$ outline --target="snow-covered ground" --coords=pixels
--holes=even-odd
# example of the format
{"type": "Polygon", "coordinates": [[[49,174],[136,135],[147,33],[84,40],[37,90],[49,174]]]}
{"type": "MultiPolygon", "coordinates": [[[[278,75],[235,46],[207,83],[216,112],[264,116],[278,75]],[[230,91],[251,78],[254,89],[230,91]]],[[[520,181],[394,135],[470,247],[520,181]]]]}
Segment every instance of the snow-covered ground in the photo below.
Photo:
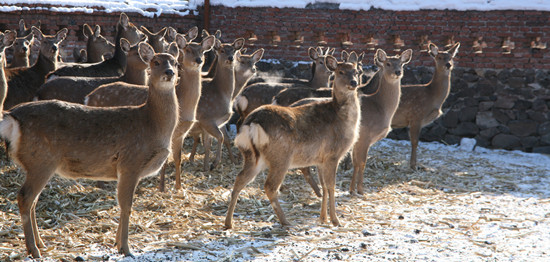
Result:
{"type": "MultiPolygon", "coordinates": [[[[122,257],[108,244],[89,243],[85,244],[54,242],[55,249],[45,253],[44,261],[58,261],[62,249],[85,260],[133,261],[396,261],[550,261],[550,157],[546,155],[500,150],[493,150],[477,147],[472,151],[467,146],[445,145],[438,143],[421,143],[419,149],[419,161],[424,168],[414,171],[408,168],[409,142],[384,139],[372,148],[365,176],[366,195],[351,197],[347,192],[351,175],[351,170],[339,170],[337,188],[337,212],[343,226],[335,227],[319,224],[318,219],[320,203],[299,175],[289,174],[282,188],[281,199],[286,214],[294,226],[288,229],[281,228],[265,196],[260,189],[265,177],[261,175],[241,193],[235,216],[235,229],[227,232],[222,229],[225,210],[231,187],[224,186],[193,193],[197,189],[189,189],[183,193],[174,191],[160,196],[155,187],[144,189],[136,198],[135,210],[144,209],[142,201],[150,197],[159,197],[160,201],[174,201],[178,198],[189,198],[191,202],[205,203],[209,218],[190,228],[167,232],[160,229],[147,229],[143,224],[177,224],[181,221],[197,219],[187,207],[181,206],[183,215],[171,218],[166,222],[151,221],[133,217],[132,224],[143,223],[132,227],[129,239],[136,259],[122,257]]],[[[207,177],[229,176],[231,182],[240,168],[236,166],[218,173],[214,172],[207,177]]],[[[115,228],[113,224],[108,232],[101,236],[111,242],[115,228]]],[[[21,246],[13,254],[23,253],[25,246],[21,246]]],[[[192,179],[197,179],[199,172],[195,172],[192,179]]],[[[191,164],[185,170],[194,170],[191,164]]]]}

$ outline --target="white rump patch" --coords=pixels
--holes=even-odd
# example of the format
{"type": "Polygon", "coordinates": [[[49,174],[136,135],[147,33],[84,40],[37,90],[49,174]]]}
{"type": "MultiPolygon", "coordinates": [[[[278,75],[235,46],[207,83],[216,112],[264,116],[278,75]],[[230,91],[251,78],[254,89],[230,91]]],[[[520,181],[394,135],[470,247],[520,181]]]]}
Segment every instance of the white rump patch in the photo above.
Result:
{"type": "Polygon", "coordinates": [[[237,101],[235,101],[236,106],[239,111],[245,111],[248,106],[248,99],[245,97],[240,95],[235,99],[237,101]]]}
{"type": "Polygon", "coordinates": [[[235,145],[241,148],[247,149],[251,149],[253,143],[257,147],[261,147],[269,143],[269,137],[260,125],[255,123],[248,125],[243,125],[240,130],[235,139],[235,145]]]}
{"type": "Polygon", "coordinates": [[[235,138],[234,143],[237,147],[245,149],[251,149],[251,140],[249,136],[249,134],[250,126],[246,125],[242,125],[238,133],[235,138]]]}
{"type": "Polygon", "coordinates": [[[0,137],[10,142],[10,151],[14,154],[17,152],[21,135],[20,126],[18,122],[12,117],[8,115],[8,116],[3,119],[0,123],[0,137]]]}

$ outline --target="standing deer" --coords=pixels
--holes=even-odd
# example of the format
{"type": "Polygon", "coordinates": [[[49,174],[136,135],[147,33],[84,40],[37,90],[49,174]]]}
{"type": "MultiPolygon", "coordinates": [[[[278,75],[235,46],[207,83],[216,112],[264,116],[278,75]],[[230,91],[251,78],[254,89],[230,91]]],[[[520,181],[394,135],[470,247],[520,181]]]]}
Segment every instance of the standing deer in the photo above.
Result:
{"type": "Polygon", "coordinates": [[[88,24],[83,24],[83,35],[87,40],[86,47],[87,63],[95,63],[104,61],[104,56],[108,53],[112,53],[115,47],[115,45],[108,41],[105,37],[101,35],[101,27],[98,25],[95,26],[93,30],[88,24]]]}
{"type": "Polygon", "coordinates": [[[57,57],[59,53],[59,43],[63,41],[67,34],[68,31],[65,27],[52,36],[48,35],[43,35],[40,29],[33,26],[32,29],[34,35],[39,42],[40,40],[40,49],[38,58],[36,62],[32,67],[24,68],[16,68],[10,71],[11,76],[9,77],[8,86],[8,93],[5,101],[4,108],[9,109],[18,104],[25,102],[32,101],[39,87],[44,83],[46,75],[57,68],[57,57]]]}
{"type": "Polygon", "coordinates": [[[155,33],[150,32],[145,26],[141,26],[140,29],[147,37],[147,42],[154,48],[156,52],[161,52],[168,46],[168,42],[165,39],[165,35],[167,32],[167,27],[162,28],[162,29],[155,33]]]}
{"type": "Polygon", "coordinates": [[[385,137],[391,130],[390,125],[394,114],[397,108],[401,94],[401,79],[403,76],[403,66],[411,61],[412,55],[412,49],[406,50],[400,55],[388,57],[382,49],[377,49],[375,56],[375,64],[379,67],[379,71],[375,74],[370,84],[374,85],[377,92],[372,95],[360,95],[362,120],[359,133],[359,137],[352,151],[353,173],[350,185],[350,194],[354,194],[356,188],[358,194],[363,194],[363,175],[369,149],[375,143],[385,137]]]}
{"type": "Polygon", "coordinates": [[[11,46],[16,40],[16,35],[15,31],[9,30],[4,33],[0,32],[0,119],[2,119],[3,111],[3,107],[7,92],[8,86],[7,80],[5,74],[5,68],[6,60],[5,49],[11,46]]]}
{"type": "Polygon", "coordinates": [[[409,133],[411,144],[411,148],[410,167],[415,169],[417,165],[417,150],[419,139],[421,129],[442,115],[441,107],[449,94],[451,85],[451,72],[453,68],[453,59],[456,55],[461,43],[456,43],[446,51],[440,51],[436,45],[432,44],[429,45],[429,53],[433,58],[435,62],[435,71],[432,79],[429,83],[421,85],[406,85],[402,87],[402,91],[401,100],[393,118],[391,124],[392,128],[398,128],[409,127],[409,133]]]}
{"type": "Polygon", "coordinates": [[[34,33],[30,33],[25,36],[17,37],[13,46],[13,57],[12,61],[9,66],[10,68],[25,67],[29,67],[30,65],[29,60],[31,52],[31,48],[33,44],[34,40],[34,33]]]}
{"type": "Polygon", "coordinates": [[[238,38],[231,44],[222,43],[216,39],[214,47],[217,57],[216,75],[211,80],[203,81],[203,88],[197,109],[197,122],[190,132],[195,136],[200,133],[204,140],[205,153],[204,158],[204,171],[209,170],[210,148],[211,136],[214,136],[218,142],[216,157],[212,167],[217,166],[221,160],[221,148],[224,141],[224,133],[220,129],[229,119],[232,111],[232,97],[235,87],[235,61],[239,59],[240,54],[239,50],[244,46],[244,38],[238,38]]]}
{"type": "Polygon", "coordinates": [[[37,100],[47,100],[56,99],[70,102],[83,104],[86,96],[95,89],[102,85],[119,81],[126,82],[132,84],[143,85],[147,85],[147,74],[148,64],[140,56],[138,52],[138,45],[131,46],[127,39],[121,38],[119,47],[126,57],[127,63],[124,74],[119,77],[82,77],[64,76],[51,79],[42,85],[37,92],[36,97],[37,100]]]}
{"type": "Polygon", "coordinates": [[[35,209],[38,197],[50,178],[56,173],[71,179],[84,178],[99,180],[118,180],[117,196],[120,207],[120,219],[116,236],[116,248],[121,253],[131,257],[128,241],[128,228],[134,192],[140,179],[155,174],[163,165],[170,153],[170,140],[178,119],[178,113],[175,86],[177,79],[177,63],[178,49],[175,44],[171,45],[168,53],[156,54],[149,44],[141,43],[138,51],[145,61],[149,62],[151,72],[147,102],[139,106],[102,108],[90,107],[56,100],[32,102],[21,105],[8,112],[0,123],[0,136],[8,141],[10,155],[27,173],[26,178],[17,196],[27,250],[35,258],[41,257],[39,248],[45,247],[38,231],[35,209]]]}
{"type": "Polygon", "coordinates": [[[259,108],[247,116],[234,142],[241,152],[244,158],[243,170],[236,177],[225,221],[225,228],[230,229],[233,225],[232,221],[235,208],[240,191],[250,182],[265,168],[269,169],[264,188],[267,196],[280,222],[284,226],[291,225],[286,219],[278,200],[278,191],[288,169],[317,165],[323,190],[320,218],[322,223],[326,222],[328,205],[330,205],[330,220],[335,227],[340,225],[335,208],[335,185],[337,165],[356,140],[360,122],[360,106],[356,91],[359,81],[359,74],[355,64],[338,62],[335,58],[329,55],[325,59],[327,68],[335,73],[332,99],[328,101],[313,103],[297,107],[285,107],[274,105],[266,105],[259,108]]]}
{"type": "Polygon", "coordinates": [[[99,77],[117,77],[123,74],[126,66],[126,56],[120,47],[120,39],[125,38],[133,45],[141,41],[143,35],[136,26],[129,22],[129,18],[125,13],[121,13],[116,32],[115,41],[115,50],[112,58],[98,63],[82,64],[77,64],[67,65],[56,70],[47,77],[50,78],[57,76],[76,76],[99,77]]]}
{"type": "MultiPolygon", "coordinates": [[[[36,41],[33,41],[33,43],[30,47],[31,52],[29,58],[29,66],[35,64],[38,57],[38,52],[40,48],[36,41]]],[[[17,35],[20,36],[27,36],[32,33],[32,26],[27,27],[25,23],[24,19],[20,19],[19,22],[19,30],[17,31],[17,35]]],[[[41,28],[41,22],[39,19],[33,26],[39,29],[41,28]]]]}

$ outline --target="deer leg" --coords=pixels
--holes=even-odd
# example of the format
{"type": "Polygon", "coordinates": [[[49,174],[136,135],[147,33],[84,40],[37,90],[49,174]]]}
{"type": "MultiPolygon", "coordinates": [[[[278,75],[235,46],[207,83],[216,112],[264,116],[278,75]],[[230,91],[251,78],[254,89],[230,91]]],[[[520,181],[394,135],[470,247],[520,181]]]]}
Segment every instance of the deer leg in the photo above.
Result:
{"type": "Polygon", "coordinates": [[[267,196],[282,226],[289,226],[291,225],[287,220],[282,209],[278,200],[278,192],[281,185],[285,177],[286,173],[288,169],[288,164],[285,165],[282,161],[276,164],[270,163],[269,168],[269,172],[264,185],[264,189],[267,196]]]}
{"type": "Polygon", "coordinates": [[[133,174],[129,173],[125,173],[120,175],[117,188],[117,197],[120,208],[120,219],[117,231],[116,238],[116,247],[118,252],[131,257],[133,256],[130,251],[128,243],[129,225],[129,219],[135,191],[139,178],[133,174]]]}
{"type": "Polygon", "coordinates": [[[324,174],[324,170],[322,169],[318,166],[317,168],[318,172],[318,176],[320,181],[323,192],[322,195],[320,215],[320,222],[321,224],[325,224],[327,220],[327,207],[328,189],[326,184],[326,180],[324,174]]]}
{"type": "Polygon", "coordinates": [[[192,151],[191,149],[189,160],[190,163],[194,163],[194,159],[197,149],[198,143],[199,145],[200,135],[196,134],[192,136],[193,140],[192,151]]]}
{"type": "MultiPolygon", "coordinates": [[[[336,214],[335,195],[335,186],[336,174],[338,162],[331,162],[319,167],[320,172],[319,173],[323,175],[326,187],[328,192],[329,208],[329,212],[331,220],[333,226],[340,226],[339,220],[336,214]]],[[[326,210],[327,203],[324,201],[322,204],[326,210]]],[[[324,197],[323,200],[326,200],[324,197]]]]}
{"type": "Polygon", "coordinates": [[[231,196],[230,204],[229,204],[225,221],[225,229],[231,229],[233,224],[232,221],[234,212],[240,192],[245,186],[251,182],[264,167],[261,163],[257,163],[252,151],[248,150],[243,151],[244,161],[243,168],[241,172],[237,176],[234,184],[233,189],[231,196]]]}
{"type": "Polygon", "coordinates": [[[19,210],[21,217],[27,250],[34,258],[40,258],[40,253],[38,247],[45,247],[45,246],[39,235],[36,219],[35,208],[40,194],[47,183],[52,176],[54,168],[47,168],[37,172],[33,170],[28,170],[26,179],[17,196],[19,210]]]}
{"type": "Polygon", "coordinates": [[[223,140],[228,152],[228,155],[230,160],[233,164],[237,164],[237,162],[234,156],[233,156],[231,144],[230,138],[227,132],[227,130],[225,126],[221,128],[221,129],[223,136],[223,140]]]}
{"type": "Polygon", "coordinates": [[[411,125],[409,129],[409,133],[411,145],[410,168],[411,167],[412,169],[416,169],[417,159],[417,149],[419,141],[420,132],[421,128],[419,125],[411,125]]]}
{"type": "Polygon", "coordinates": [[[203,171],[205,171],[205,172],[210,170],[209,165],[210,157],[211,141],[211,137],[207,132],[203,132],[202,134],[204,151],[203,167],[203,171]]]}
{"type": "MultiPolygon", "coordinates": [[[[217,147],[217,151],[215,160],[213,164],[213,167],[217,167],[221,160],[221,152],[222,146],[224,142],[224,136],[222,132],[215,123],[209,123],[202,126],[204,131],[209,132],[207,133],[203,132],[203,137],[208,134],[212,135],[218,142],[217,147]]],[[[206,157],[207,155],[206,150],[210,151],[210,147],[206,142],[206,137],[204,142],[205,146],[205,172],[207,167],[208,162],[206,161],[206,157]]]]}
{"type": "Polygon", "coordinates": [[[159,184],[159,191],[161,192],[165,192],[165,179],[166,167],[167,163],[160,171],[159,184]]]}
{"type": "Polygon", "coordinates": [[[356,188],[358,194],[361,195],[363,194],[363,181],[364,171],[367,159],[368,152],[370,145],[370,141],[363,142],[359,140],[353,148],[352,153],[353,172],[352,179],[350,185],[350,194],[354,194],[356,188]]]}
{"type": "Polygon", "coordinates": [[[312,188],[317,197],[321,197],[322,195],[317,183],[313,177],[310,170],[310,167],[305,167],[307,168],[300,168],[300,170],[302,173],[305,179],[312,188]]]}
{"type": "Polygon", "coordinates": [[[182,160],[181,151],[183,145],[183,141],[184,137],[180,135],[174,136],[177,134],[174,134],[172,141],[172,157],[174,162],[175,168],[175,186],[176,190],[182,189],[181,188],[181,164],[182,160]]]}

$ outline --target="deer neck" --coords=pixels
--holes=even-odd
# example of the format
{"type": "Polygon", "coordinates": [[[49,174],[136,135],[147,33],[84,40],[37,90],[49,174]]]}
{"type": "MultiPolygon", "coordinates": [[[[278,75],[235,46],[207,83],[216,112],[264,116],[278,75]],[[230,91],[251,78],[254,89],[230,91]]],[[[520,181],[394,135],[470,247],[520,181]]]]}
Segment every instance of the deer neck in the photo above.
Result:
{"type": "Polygon", "coordinates": [[[115,47],[115,50],[113,56],[109,61],[114,62],[120,64],[123,69],[126,70],[127,64],[127,58],[125,53],[122,49],[120,43],[120,36],[117,35],[115,47]]]}
{"type": "Polygon", "coordinates": [[[222,94],[230,100],[235,88],[235,82],[234,65],[226,66],[222,65],[222,62],[218,61],[216,70],[216,74],[212,80],[212,87],[216,88],[222,94]]]}
{"type": "Polygon", "coordinates": [[[151,82],[149,85],[147,101],[144,108],[149,116],[149,120],[154,121],[153,127],[158,129],[158,134],[171,134],[166,138],[160,138],[163,139],[167,139],[169,143],[178,118],[178,103],[176,98],[175,89],[168,90],[164,90],[161,88],[156,87],[151,82]]]}
{"type": "Polygon", "coordinates": [[[0,59],[0,118],[2,118],[3,110],[3,106],[7,93],[8,86],[7,83],[7,79],[5,75],[5,68],[4,63],[5,65],[5,59],[3,53],[0,59]]]}
{"type": "Polygon", "coordinates": [[[378,89],[377,93],[372,96],[374,101],[380,105],[380,108],[383,108],[386,112],[390,114],[394,114],[397,109],[399,102],[401,94],[401,83],[400,85],[401,78],[395,79],[390,78],[383,75],[381,71],[376,74],[382,74],[378,83],[378,89]]]}
{"type": "Polygon", "coordinates": [[[103,54],[100,53],[100,49],[99,51],[92,42],[91,42],[87,44],[87,54],[88,62],[99,62],[103,60],[103,54]]]}
{"type": "Polygon", "coordinates": [[[445,69],[441,67],[436,67],[433,77],[431,81],[427,87],[429,92],[434,99],[434,104],[441,106],[445,100],[448,96],[450,91],[451,81],[451,71],[445,69]]]}
{"type": "Polygon", "coordinates": [[[13,58],[13,61],[11,67],[28,67],[29,65],[29,58],[27,54],[15,54],[13,58]]]}
{"type": "Polygon", "coordinates": [[[342,92],[341,88],[333,87],[332,92],[332,103],[342,119],[353,120],[358,120],[359,116],[360,105],[358,97],[357,92],[353,92],[345,91],[347,92],[342,92]]]}
{"type": "Polygon", "coordinates": [[[179,71],[180,78],[186,80],[182,81],[179,81],[178,86],[176,89],[176,94],[178,99],[180,115],[180,121],[194,121],[196,114],[196,109],[200,99],[202,87],[202,80],[200,67],[187,68],[183,67],[183,69],[179,71]]]}
{"type": "MultiPolygon", "coordinates": [[[[45,76],[50,72],[54,72],[57,68],[57,58],[54,58],[53,60],[46,57],[41,53],[39,53],[37,60],[34,66],[33,67],[37,69],[40,74],[45,76]]],[[[57,57],[57,53],[56,55],[53,57],[57,57]]]]}
{"type": "Polygon", "coordinates": [[[142,85],[146,85],[148,80],[148,76],[146,70],[148,68],[135,68],[129,65],[128,64],[125,72],[123,76],[121,76],[121,80],[130,84],[142,85]]]}
{"type": "Polygon", "coordinates": [[[237,70],[235,70],[235,88],[232,95],[232,99],[234,99],[247,84],[249,80],[253,77],[254,73],[251,72],[253,71],[247,70],[243,73],[237,73],[237,70]]]}
{"type": "Polygon", "coordinates": [[[329,75],[318,73],[310,80],[310,87],[318,89],[316,88],[328,87],[329,85],[329,81],[330,73],[329,75]]]}

